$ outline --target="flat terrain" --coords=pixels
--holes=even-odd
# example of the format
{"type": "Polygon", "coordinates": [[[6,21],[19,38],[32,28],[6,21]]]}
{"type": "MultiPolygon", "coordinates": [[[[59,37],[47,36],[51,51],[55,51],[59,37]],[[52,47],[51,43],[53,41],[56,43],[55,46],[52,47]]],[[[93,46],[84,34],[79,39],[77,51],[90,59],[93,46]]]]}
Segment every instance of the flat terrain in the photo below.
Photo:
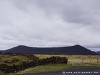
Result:
{"type": "Polygon", "coordinates": [[[88,64],[92,64],[96,65],[96,64],[100,65],[100,55],[47,55],[37,54],[34,56],[36,56],[42,59],[43,58],[45,58],[55,56],[65,57],[68,58],[68,62],[71,64],[84,64],[82,65],[86,64],[84,65],[88,64]]]}
{"type": "Polygon", "coordinates": [[[38,54],[34,55],[42,59],[43,58],[51,57],[54,56],[67,57],[68,59],[68,64],[64,64],[50,65],[41,66],[35,67],[28,69],[25,70],[18,73],[19,74],[32,73],[46,72],[53,71],[57,71],[67,69],[71,69],[83,66],[89,67],[88,66],[96,67],[100,67],[100,56],[98,55],[38,55],[40,54],[36,55],[38,54]]]}
{"type": "Polygon", "coordinates": [[[16,64],[14,65],[20,64],[24,62],[28,62],[32,60],[22,55],[10,55],[6,54],[4,55],[0,55],[0,64],[4,64],[11,65],[16,64]]]}
{"type": "MultiPolygon", "coordinates": [[[[100,70],[100,68],[97,67],[100,67],[100,55],[48,55],[36,54],[34,55],[42,59],[43,58],[51,57],[54,56],[67,57],[68,59],[68,64],[61,64],[49,65],[45,65],[33,67],[27,69],[19,72],[15,74],[19,74],[31,75],[35,74],[34,75],[36,74],[37,75],[46,75],[46,74],[48,75],[57,75],[55,74],[56,72],[57,74],[58,75],[61,75],[63,70],[67,71],[67,70],[71,69],[71,71],[75,71],[74,70],[73,68],[77,68],[82,66],[87,67],[89,67],[86,69],[85,67],[85,69],[89,71],[89,69],[93,71],[96,70],[96,71],[100,70]],[[96,68],[95,69],[91,68],[89,68],[91,66],[96,68]],[[36,73],[40,73],[38,74],[36,73]],[[47,73],[45,74],[43,73],[47,73]],[[49,73],[51,74],[48,74],[49,73]]],[[[6,65],[20,64],[24,62],[27,62],[32,61],[32,60],[22,55],[9,55],[5,54],[7,55],[0,55],[0,64],[8,64],[6,65]]],[[[9,75],[7,74],[5,74],[0,71],[0,75],[9,75]]],[[[79,69],[75,69],[76,71],[80,71],[79,69]]],[[[14,75],[14,74],[8,74],[10,75],[14,75]]],[[[94,75],[96,74],[92,74],[90,75],[94,75]]],[[[97,73],[96,75],[98,75],[97,73]]]]}
{"type": "MultiPolygon", "coordinates": [[[[83,67],[79,68],[76,68],[68,70],[59,71],[53,72],[45,72],[33,74],[36,75],[100,75],[100,68],[94,67],[83,67]]],[[[23,74],[26,75],[34,75],[31,73],[27,74],[23,74]]]]}

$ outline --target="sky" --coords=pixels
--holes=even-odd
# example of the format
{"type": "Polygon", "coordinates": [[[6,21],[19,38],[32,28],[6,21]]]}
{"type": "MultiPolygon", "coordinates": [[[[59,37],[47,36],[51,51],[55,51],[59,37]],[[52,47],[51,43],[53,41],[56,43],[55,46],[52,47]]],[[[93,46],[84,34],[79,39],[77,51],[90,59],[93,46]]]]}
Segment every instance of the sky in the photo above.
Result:
{"type": "Polygon", "coordinates": [[[100,36],[100,0],[0,0],[0,50],[1,50],[7,49],[18,45],[23,45],[35,47],[53,47],[70,46],[78,44],[83,46],[87,48],[95,48],[95,50],[100,48],[100,40],[99,42],[100,36]]]}

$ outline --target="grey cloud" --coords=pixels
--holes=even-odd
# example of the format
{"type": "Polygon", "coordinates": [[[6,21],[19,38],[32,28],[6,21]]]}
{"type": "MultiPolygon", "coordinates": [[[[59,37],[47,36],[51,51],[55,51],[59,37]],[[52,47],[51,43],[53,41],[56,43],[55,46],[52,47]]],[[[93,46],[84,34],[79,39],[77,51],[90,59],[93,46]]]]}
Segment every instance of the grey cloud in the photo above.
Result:
{"type": "Polygon", "coordinates": [[[87,24],[91,24],[97,22],[96,17],[97,19],[97,14],[100,14],[100,13],[97,12],[99,8],[98,6],[99,6],[100,1],[98,0],[80,0],[82,1],[78,0],[73,0],[75,1],[71,0],[54,0],[56,1],[52,0],[49,1],[45,0],[40,0],[42,1],[38,0],[38,2],[41,8],[45,10],[47,13],[51,13],[60,14],[61,17],[62,15],[62,17],[65,21],[69,22],[73,23],[71,22],[78,23],[87,24]]]}
{"type": "Polygon", "coordinates": [[[87,47],[99,47],[100,41],[96,40],[100,38],[99,30],[100,28],[100,13],[99,6],[100,1],[98,0],[73,0],[31,0],[0,0],[0,48],[4,49],[12,47],[17,45],[22,44],[30,46],[40,46],[44,47],[51,46],[67,46],[76,44],[80,44],[87,47]]]}

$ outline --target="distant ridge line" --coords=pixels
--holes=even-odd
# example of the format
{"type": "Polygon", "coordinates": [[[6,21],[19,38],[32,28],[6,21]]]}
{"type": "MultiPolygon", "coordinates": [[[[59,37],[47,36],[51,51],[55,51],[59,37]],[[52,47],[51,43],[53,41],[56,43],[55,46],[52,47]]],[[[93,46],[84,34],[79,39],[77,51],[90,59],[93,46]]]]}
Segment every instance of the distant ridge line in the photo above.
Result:
{"type": "Polygon", "coordinates": [[[65,47],[29,47],[24,45],[21,45],[14,47],[10,49],[6,49],[8,50],[3,51],[3,53],[17,53],[28,54],[26,53],[31,54],[56,54],[54,55],[58,54],[62,54],[73,55],[97,55],[98,53],[92,51],[80,45],[77,45],[65,47]]]}

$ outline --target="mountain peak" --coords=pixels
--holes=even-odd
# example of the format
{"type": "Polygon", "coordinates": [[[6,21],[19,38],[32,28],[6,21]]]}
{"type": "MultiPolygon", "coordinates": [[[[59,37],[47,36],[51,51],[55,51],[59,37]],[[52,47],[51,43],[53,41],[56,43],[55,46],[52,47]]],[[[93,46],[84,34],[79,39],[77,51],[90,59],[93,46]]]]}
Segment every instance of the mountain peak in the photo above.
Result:
{"type": "Polygon", "coordinates": [[[83,47],[81,45],[77,44],[73,46],[79,47],[83,47]]]}
{"type": "Polygon", "coordinates": [[[30,48],[27,46],[23,45],[19,45],[15,47],[13,48],[30,48]]]}
{"type": "Polygon", "coordinates": [[[85,54],[89,55],[93,55],[97,53],[93,52],[90,50],[80,45],[76,45],[67,47],[58,47],[44,48],[30,47],[24,45],[20,45],[18,46],[7,50],[4,52],[18,53],[24,53],[37,54],[67,54],[78,55],[76,54],[81,55],[87,55],[85,54]]]}
{"type": "Polygon", "coordinates": [[[24,45],[23,45],[19,45],[16,47],[28,47],[24,45]]]}

